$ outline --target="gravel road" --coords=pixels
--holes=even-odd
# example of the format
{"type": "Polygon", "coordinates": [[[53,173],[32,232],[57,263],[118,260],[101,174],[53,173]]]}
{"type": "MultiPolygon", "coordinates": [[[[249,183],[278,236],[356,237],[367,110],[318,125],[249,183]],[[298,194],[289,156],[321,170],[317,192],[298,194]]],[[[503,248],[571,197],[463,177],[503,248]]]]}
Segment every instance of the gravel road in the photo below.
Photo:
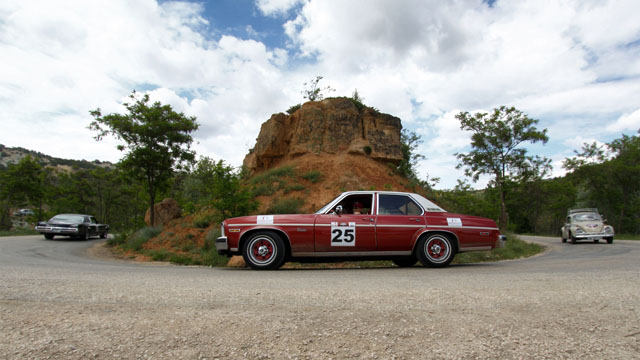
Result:
{"type": "Polygon", "coordinates": [[[411,268],[296,270],[262,271],[133,263],[92,257],[88,250],[102,244],[99,240],[82,241],[46,240],[39,236],[0,238],[0,359],[236,359],[240,358],[261,359],[471,359],[475,358],[536,359],[640,359],[640,242],[616,240],[613,244],[600,243],[562,244],[559,238],[523,237],[549,246],[548,252],[530,259],[473,265],[456,265],[443,269],[411,268]]]}

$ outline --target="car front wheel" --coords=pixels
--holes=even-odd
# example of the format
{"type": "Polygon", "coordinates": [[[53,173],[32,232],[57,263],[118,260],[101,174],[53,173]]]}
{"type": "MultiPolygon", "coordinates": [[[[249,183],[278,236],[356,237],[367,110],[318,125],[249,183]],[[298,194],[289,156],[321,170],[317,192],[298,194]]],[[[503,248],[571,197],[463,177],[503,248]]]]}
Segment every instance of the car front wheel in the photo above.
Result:
{"type": "Polygon", "coordinates": [[[106,230],[100,234],[100,238],[103,239],[107,238],[107,232],[106,230]]]}
{"type": "Polygon", "coordinates": [[[613,237],[607,237],[606,240],[608,244],[612,244],[613,242],[613,237]]]}
{"type": "Polygon", "coordinates": [[[283,264],[285,257],[285,246],[283,241],[279,235],[270,231],[261,231],[251,236],[244,244],[242,254],[247,265],[256,270],[266,270],[277,269],[283,264]]]}
{"type": "Polygon", "coordinates": [[[44,234],[45,239],[50,240],[52,240],[54,238],[54,234],[44,234]]]}
{"type": "Polygon", "coordinates": [[[431,267],[447,267],[453,259],[455,255],[454,247],[450,238],[442,234],[432,234],[420,240],[417,250],[417,257],[424,266],[431,267]]]}

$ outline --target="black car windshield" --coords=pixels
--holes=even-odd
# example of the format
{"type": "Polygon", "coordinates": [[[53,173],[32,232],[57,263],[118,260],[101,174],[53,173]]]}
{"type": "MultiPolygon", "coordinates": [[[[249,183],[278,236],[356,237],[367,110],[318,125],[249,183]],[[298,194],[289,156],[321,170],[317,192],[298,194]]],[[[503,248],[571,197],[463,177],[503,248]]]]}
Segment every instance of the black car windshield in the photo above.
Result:
{"type": "Polygon", "coordinates": [[[80,223],[84,222],[84,217],[79,215],[56,215],[49,221],[53,222],[74,223],[80,223]]]}

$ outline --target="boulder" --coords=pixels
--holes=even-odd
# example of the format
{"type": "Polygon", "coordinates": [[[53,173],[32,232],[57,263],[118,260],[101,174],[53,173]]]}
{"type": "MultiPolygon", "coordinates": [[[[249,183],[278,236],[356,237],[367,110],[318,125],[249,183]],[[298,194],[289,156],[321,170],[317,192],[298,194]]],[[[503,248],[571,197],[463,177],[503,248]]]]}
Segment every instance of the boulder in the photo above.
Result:
{"type": "Polygon", "coordinates": [[[325,154],[347,153],[364,155],[383,162],[398,163],[402,160],[401,133],[402,126],[399,118],[387,114],[383,114],[371,108],[358,108],[350,98],[332,98],[317,102],[308,102],[302,105],[300,109],[290,115],[282,113],[272,115],[262,126],[254,148],[245,158],[243,165],[254,172],[271,168],[284,160],[289,160],[308,153],[325,154]]]}
{"type": "Polygon", "coordinates": [[[246,264],[242,256],[232,256],[228,262],[227,266],[230,267],[246,267],[246,264]]]}
{"type": "Polygon", "coordinates": [[[181,217],[181,210],[178,204],[174,199],[170,198],[166,198],[161,202],[154,205],[155,216],[154,220],[154,224],[150,224],[150,215],[151,213],[150,208],[146,211],[144,222],[149,226],[159,226],[164,225],[170,221],[177,218],[181,217]]]}

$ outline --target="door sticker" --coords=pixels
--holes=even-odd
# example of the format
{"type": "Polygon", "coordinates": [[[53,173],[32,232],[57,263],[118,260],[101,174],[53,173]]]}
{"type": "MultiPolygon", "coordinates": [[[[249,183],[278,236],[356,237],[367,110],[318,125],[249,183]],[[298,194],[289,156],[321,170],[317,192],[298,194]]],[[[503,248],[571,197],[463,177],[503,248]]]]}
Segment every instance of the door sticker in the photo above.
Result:
{"type": "Polygon", "coordinates": [[[274,219],[273,215],[258,215],[257,218],[257,224],[260,225],[269,225],[273,224],[274,220],[274,219]]]}
{"type": "Polygon", "coordinates": [[[447,218],[448,226],[453,227],[462,227],[462,222],[460,218],[447,218]]]}
{"type": "Polygon", "coordinates": [[[355,246],[356,242],[356,227],[355,222],[349,222],[348,225],[344,223],[340,224],[337,222],[331,222],[331,246],[344,246],[351,247],[355,246]]]}

